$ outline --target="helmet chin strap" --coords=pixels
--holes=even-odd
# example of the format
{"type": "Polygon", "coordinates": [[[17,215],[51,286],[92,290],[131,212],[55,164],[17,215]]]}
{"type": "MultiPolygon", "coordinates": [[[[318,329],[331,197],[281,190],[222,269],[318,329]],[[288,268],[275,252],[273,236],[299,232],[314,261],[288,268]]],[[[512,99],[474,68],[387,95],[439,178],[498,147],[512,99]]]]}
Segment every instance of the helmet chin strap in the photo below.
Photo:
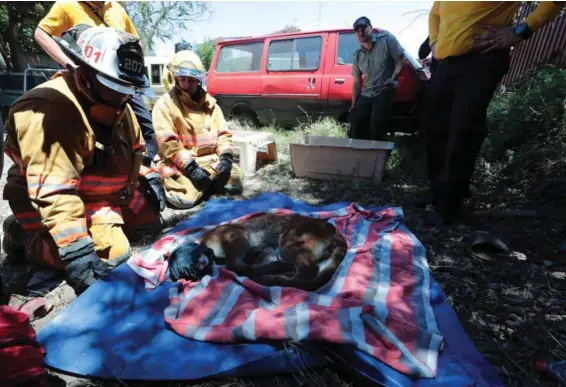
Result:
{"type": "Polygon", "coordinates": [[[88,117],[98,124],[108,128],[113,128],[117,121],[122,117],[125,110],[125,104],[130,100],[128,99],[121,107],[114,106],[106,103],[94,95],[92,85],[93,80],[79,68],[80,69],[74,71],[73,75],[75,82],[75,84],[84,100],[88,105],[88,117]]]}

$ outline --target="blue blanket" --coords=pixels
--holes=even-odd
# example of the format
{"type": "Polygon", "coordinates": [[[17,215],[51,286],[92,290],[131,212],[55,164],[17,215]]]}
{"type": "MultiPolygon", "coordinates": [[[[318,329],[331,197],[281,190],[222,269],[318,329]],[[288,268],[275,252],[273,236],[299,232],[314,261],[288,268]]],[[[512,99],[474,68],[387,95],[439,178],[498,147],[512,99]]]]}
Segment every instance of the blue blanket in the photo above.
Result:
{"type": "MultiPolygon", "coordinates": [[[[357,349],[344,346],[333,346],[308,343],[299,347],[284,343],[218,344],[189,340],[178,335],[166,328],[163,313],[169,302],[168,293],[173,284],[166,282],[153,291],[145,291],[143,280],[126,265],[122,265],[106,279],[93,285],[44,328],[38,334],[38,340],[47,352],[46,365],[63,372],[106,379],[119,378],[123,380],[195,380],[213,377],[240,377],[292,372],[300,369],[313,368],[322,363],[322,356],[329,356],[363,377],[387,386],[503,386],[496,372],[478,351],[463,329],[443,292],[434,280],[431,285],[432,303],[440,331],[445,339],[445,346],[439,358],[436,379],[411,379],[357,349]]],[[[345,202],[321,207],[313,207],[279,194],[267,193],[253,200],[239,201],[216,199],[209,201],[203,210],[178,226],[173,232],[189,227],[206,225],[273,208],[285,208],[298,211],[331,210],[343,207],[345,202]]]]}

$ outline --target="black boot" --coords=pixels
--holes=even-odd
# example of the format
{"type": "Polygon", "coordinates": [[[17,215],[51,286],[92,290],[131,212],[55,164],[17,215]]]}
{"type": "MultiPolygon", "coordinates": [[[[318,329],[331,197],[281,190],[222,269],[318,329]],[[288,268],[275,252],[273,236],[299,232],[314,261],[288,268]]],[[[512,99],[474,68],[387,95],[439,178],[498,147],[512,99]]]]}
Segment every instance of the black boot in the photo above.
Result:
{"type": "Polygon", "coordinates": [[[3,224],[3,235],[2,246],[3,250],[6,255],[6,260],[12,263],[26,262],[25,254],[26,234],[21,225],[14,215],[11,215],[6,218],[3,224]]]}

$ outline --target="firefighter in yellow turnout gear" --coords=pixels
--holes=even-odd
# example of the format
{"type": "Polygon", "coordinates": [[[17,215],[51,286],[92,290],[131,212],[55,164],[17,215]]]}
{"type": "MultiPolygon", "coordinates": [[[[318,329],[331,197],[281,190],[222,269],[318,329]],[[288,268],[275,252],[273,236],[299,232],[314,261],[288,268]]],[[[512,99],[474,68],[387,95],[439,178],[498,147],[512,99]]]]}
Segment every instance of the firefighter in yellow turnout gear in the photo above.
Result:
{"type": "Polygon", "coordinates": [[[233,164],[232,135],[228,129],[222,112],[215,99],[202,88],[204,68],[198,56],[192,51],[184,50],[176,53],[167,68],[175,76],[175,87],[168,93],[160,97],[153,109],[153,121],[158,144],[160,161],[158,165],[162,175],[167,200],[172,207],[183,209],[192,207],[214,193],[239,194],[243,189],[242,175],[239,168],[233,164]]]}
{"type": "Polygon", "coordinates": [[[4,194],[17,220],[5,225],[4,250],[17,246],[11,233],[26,235],[21,245],[27,259],[45,265],[66,270],[68,281],[78,293],[108,273],[110,267],[121,263],[131,255],[129,239],[140,233],[155,232],[162,228],[160,213],[165,207],[165,199],[159,175],[148,160],[139,125],[127,102],[135,92],[146,92],[146,79],[143,74],[144,58],[137,37],[111,28],[79,25],[65,33],[61,39],[54,38],[79,67],[69,67],[57,77],[29,91],[16,102],[10,111],[7,123],[6,153],[15,163],[9,171],[4,194]]]}

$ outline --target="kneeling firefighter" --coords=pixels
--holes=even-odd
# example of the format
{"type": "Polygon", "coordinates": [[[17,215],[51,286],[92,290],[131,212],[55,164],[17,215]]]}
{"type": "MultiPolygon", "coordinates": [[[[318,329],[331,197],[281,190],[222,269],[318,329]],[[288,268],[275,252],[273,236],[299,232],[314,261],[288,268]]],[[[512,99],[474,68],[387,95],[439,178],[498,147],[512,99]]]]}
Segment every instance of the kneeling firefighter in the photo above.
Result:
{"type": "Polygon", "coordinates": [[[198,56],[192,51],[184,50],[176,53],[168,67],[175,80],[175,86],[167,93],[161,96],[153,108],[153,120],[159,151],[160,160],[158,166],[161,171],[167,200],[171,206],[182,209],[190,208],[214,193],[239,194],[243,189],[241,170],[233,164],[232,135],[228,129],[222,112],[215,99],[202,88],[204,68],[198,56]]]}
{"type": "Polygon", "coordinates": [[[15,162],[8,172],[4,195],[15,215],[5,221],[3,247],[8,256],[24,256],[31,261],[66,271],[68,281],[78,293],[109,272],[109,268],[126,260],[131,254],[129,239],[163,229],[160,213],[165,207],[165,198],[160,178],[147,155],[140,127],[128,102],[135,93],[147,92],[143,53],[136,36],[112,28],[77,25],[55,40],[79,67],[69,67],[58,76],[25,93],[11,108],[7,122],[6,154],[15,162]]]}

